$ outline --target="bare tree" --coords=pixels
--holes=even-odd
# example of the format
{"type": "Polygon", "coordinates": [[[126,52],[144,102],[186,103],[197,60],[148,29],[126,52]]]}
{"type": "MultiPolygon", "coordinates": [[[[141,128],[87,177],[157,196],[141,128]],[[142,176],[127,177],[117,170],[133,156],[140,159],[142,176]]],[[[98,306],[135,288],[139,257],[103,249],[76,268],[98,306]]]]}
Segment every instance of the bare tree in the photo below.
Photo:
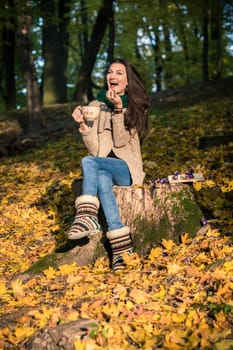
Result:
{"type": "Polygon", "coordinates": [[[160,9],[162,16],[161,20],[163,31],[164,39],[165,55],[166,57],[164,66],[164,78],[165,88],[172,87],[172,77],[170,65],[172,61],[172,46],[170,36],[169,26],[168,11],[168,7],[167,0],[160,0],[159,3],[160,9]]]}
{"type": "Polygon", "coordinates": [[[98,51],[103,39],[107,26],[112,15],[113,0],[103,0],[96,19],[90,39],[88,40],[84,49],[84,54],[82,60],[74,93],[74,100],[82,102],[86,102],[93,97],[90,95],[91,79],[91,75],[96,59],[98,51]]]}
{"type": "Polygon", "coordinates": [[[32,46],[30,34],[31,22],[31,8],[30,3],[28,0],[26,4],[22,9],[22,13],[18,17],[18,29],[17,33],[19,45],[20,57],[21,65],[26,87],[27,93],[28,122],[27,133],[35,133],[38,129],[42,128],[41,115],[41,99],[39,86],[37,81],[37,77],[32,52],[32,46]]]}
{"type": "Polygon", "coordinates": [[[14,0],[7,0],[3,6],[0,15],[0,20],[2,24],[1,29],[1,55],[0,80],[1,92],[5,105],[6,109],[9,110],[16,108],[16,94],[15,71],[15,47],[16,43],[15,36],[15,21],[14,0]]]}
{"type": "Polygon", "coordinates": [[[69,35],[67,29],[70,18],[69,14],[70,10],[70,1],[66,0],[67,1],[60,0],[55,2],[54,0],[42,0],[42,6],[44,23],[43,28],[43,55],[45,62],[43,73],[42,86],[43,103],[46,104],[62,103],[67,101],[67,85],[66,76],[68,53],[68,45],[69,35]]]}
{"type": "Polygon", "coordinates": [[[214,72],[214,78],[220,79],[221,77],[222,65],[222,33],[221,33],[223,14],[223,1],[221,0],[212,0],[211,3],[211,34],[212,50],[211,59],[214,66],[215,71],[214,72]]]}
{"type": "Polygon", "coordinates": [[[208,0],[207,0],[203,2],[202,7],[203,11],[202,24],[203,44],[202,49],[202,80],[205,84],[206,81],[207,83],[209,79],[208,60],[209,43],[208,34],[208,21],[209,23],[208,16],[208,0]]]}
{"type": "Polygon", "coordinates": [[[114,56],[114,52],[115,36],[115,29],[114,14],[113,7],[111,12],[112,12],[109,19],[109,34],[108,51],[108,63],[109,63],[113,60],[114,56]]]}
{"type": "Polygon", "coordinates": [[[186,38],[185,21],[184,14],[181,6],[180,5],[179,1],[175,1],[175,3],[177,7],[177,18],[178,36],[180,37],[180,41],[182,46],[184,58],[184,70],[186,85],[189,85],[190,81],[189,70],[190,72],[190,55],[189,50],[187,36],[186,38]]]}

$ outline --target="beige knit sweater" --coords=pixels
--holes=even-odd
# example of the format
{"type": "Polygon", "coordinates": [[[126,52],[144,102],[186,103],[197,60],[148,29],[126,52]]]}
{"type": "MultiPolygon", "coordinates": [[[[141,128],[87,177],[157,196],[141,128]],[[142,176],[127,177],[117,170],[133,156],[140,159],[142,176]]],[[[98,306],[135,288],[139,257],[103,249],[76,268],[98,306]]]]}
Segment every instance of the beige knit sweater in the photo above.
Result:
{"type": "Polygon", "coordinates": [[[99,157],[106,157],[112,150],[116,156],[126,162],[130,171],[133,185],[137,184],[142,185],[145,175],[143,171],[140,144],[138,134],[135,130],[129,131],[125,129],[124,122],[124,109],[122,114],[113,115],[110,109],[106,105],[105,103],[95,100],[90,103],[90,105],[100,106],[101,111],[99,117],[95,120],[91,122],[88,122],[89,130],[85,131],[80,131],[85,145],[91,155],[99,157]]]}

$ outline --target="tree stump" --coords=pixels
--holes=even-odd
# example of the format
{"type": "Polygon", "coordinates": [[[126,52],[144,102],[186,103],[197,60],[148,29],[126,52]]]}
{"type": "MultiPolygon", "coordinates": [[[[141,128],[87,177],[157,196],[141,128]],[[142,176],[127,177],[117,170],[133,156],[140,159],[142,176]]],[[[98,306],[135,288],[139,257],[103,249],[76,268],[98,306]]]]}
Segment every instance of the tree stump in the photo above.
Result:
{"type": "MultiPolygon", "coordinates": [[[[167,184],[158,184],[154,187],[150,186],[134,187],[124,187],[114,186],[114,191],[119,208],[123,224],[129,226],[131,231],[134,249],[140,256],[144,256],[149,253],[150,249],[160,243],[162,239],[170,239],[178,243],[181,235],[187,232],[192,238],[198,233],[201,225],[202,213],[195,199],[192,184],[183,183],[167,184]]],[[[34,274],[44,270],[50,266],[57,267],[63,264],[77,263],[80,266],[86,265],[94,263],[97,258],[105,255],[111,257],[111,252],[106,235],[107,227],[105,218],[101,206],[99,212],[99,221],[103,231],[95,236],[85,237],[79,240],[67,240],[57,248],[55,252],[40,259],[29,268],[26,272],[34,274]]],[[[82,194],[82,179],[80,178],[73,181],[72,188],[75,198],[82,194]]]]}
{"type": "MultiPolygon", "coordinates": [[[[156,184],[156,186],[126,187],[114,186],[114,191],[120,212],[123,224],[130,227],[135,250],[140,255],[147,253],[152,247],[161,242],[161,238],[171,239],[178,243],[181,235],[187,231],[193,238],[200,227],[201,220],[203,216],[201,211],[195,199],[192,185],[187,183],[171,184],[167,183],[165,184],[156,184]]],[[[75,197],[81,195],[82,178],[74,180],[72,187],[75,197]]],[[[103,235],[106,231],[106,222],[102,211],[100,209],[99,218],[103,231],[103,235]]]]}

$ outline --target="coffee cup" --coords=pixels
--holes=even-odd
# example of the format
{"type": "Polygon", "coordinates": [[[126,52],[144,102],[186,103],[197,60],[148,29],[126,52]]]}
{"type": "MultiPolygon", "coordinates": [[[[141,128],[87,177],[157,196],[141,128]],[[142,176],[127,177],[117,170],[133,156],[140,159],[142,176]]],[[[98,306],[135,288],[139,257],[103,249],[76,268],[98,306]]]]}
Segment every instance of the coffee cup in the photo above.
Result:
{"type": "Polygon", "coordinates": [[[100,107],[96,106],[82,106],[82,112],[84,119],[88,121],[92,121],[98,118],[100,111],[100,107]]]}

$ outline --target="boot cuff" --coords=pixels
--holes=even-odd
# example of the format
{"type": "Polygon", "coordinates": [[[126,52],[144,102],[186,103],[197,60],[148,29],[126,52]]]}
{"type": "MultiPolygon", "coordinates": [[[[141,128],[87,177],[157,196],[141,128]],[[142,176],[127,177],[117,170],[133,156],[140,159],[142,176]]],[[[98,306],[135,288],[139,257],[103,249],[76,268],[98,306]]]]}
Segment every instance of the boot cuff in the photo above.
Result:
{"type": "Polygon", "coordinates": [[[78,197],[77,197],[75,201],[75,207],[77,208],[80,204],[84,203],[88,203],[96,205],[97,209],[99,208],[99,200],[96,196],[88,195],[82,195],[78,197]]]}
{"type": "Polygon", "coordinates": [[[130,231],[129,227],[125,226],[124,227],[110,231],[107,232],[106,235],[109,240],[124,236],[128,235],[130,232],[130,231]]]}

